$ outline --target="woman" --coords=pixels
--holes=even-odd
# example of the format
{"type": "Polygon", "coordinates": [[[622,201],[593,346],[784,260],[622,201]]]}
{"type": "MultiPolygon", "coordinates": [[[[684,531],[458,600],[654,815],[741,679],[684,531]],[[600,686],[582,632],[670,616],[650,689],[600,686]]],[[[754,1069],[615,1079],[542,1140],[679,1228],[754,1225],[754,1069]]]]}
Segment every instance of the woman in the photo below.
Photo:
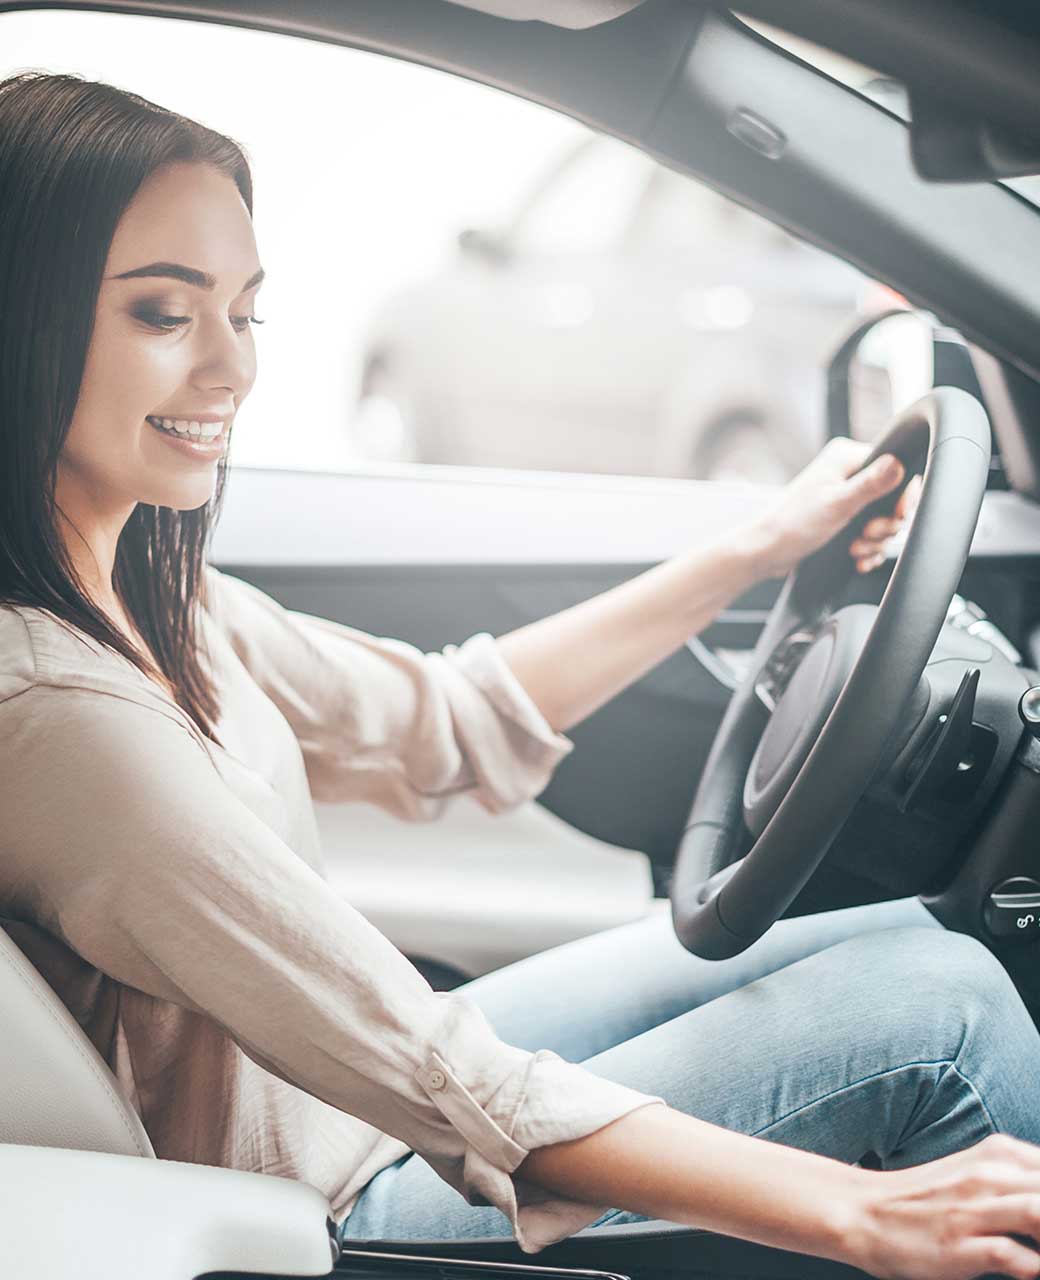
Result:
{"type": "MultiPolygon", "coordinates": [[[[784,922],[737,960],[710,965],[684,952],[660,917],[573,943],[441,993],[325,882],[311,800],[375,802],[406,820],[432,820],[461,791],[495,814],[537,794],[573,743],[561,732],[665,657],[755,580],[784,572],[902,478],[891,458],[852,476],[864,452],[847,442],[824,450],[765,518],[585,603],[496,640],[484,632],[436,654],[293,611],[206,563],[206,545],[220,506],[231,424],[256,375],[250,324],[260,278],[247,162],[234,142],[131,94],[72,76],[28,73],[0,82],[0,391],[4,426],[0,513],[0,768],[5,784],[0,890],[5,926],[92,1037],[143,1120],[158,1156],[303,1178],[326,1192],[345,1236],[515,1235],[529,1253],[593,1223],[658,1217],[850,1262],[887,1277],[1037,1276],[1040,1256],[1023,1241],[1036,1227],[1040,1177],[1038,1034],[1002,968],[975,940],[942,931],[915,900],[784,922]],[[181,420],[205,424],[215,442],[186,441],[181,420]]],[[[899,520],[877,520],[851,549],[861,570],[873,567],[899,520]]]]}

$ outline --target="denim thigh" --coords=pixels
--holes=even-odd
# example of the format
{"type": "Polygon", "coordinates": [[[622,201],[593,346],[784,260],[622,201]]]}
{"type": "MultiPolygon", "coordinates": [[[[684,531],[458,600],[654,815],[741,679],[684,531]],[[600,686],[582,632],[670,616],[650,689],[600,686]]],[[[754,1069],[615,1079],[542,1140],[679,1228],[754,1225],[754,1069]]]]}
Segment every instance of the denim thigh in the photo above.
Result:
{"type": "MultiPolygon", "coordinates": [[[[664,914],[584,938],[505,967],[457,988],[481,1007],[501,1039],[531,1050],[546,1047],[604,1076],[664,1098],[672,1108],[726,1127],[856,1162],[872,1151],[885,1167],[917,1163],[972,1144],[996,1129],[1037,1141],[1040,1094],[1034,1075],[1040,1038],[1005,972],[979,942],[945,931],[915,898],[781,921],[760,941],[732,961],[707,962],[684,951],[664,914]]],[[[409,1154],[371,1179],[344,1224],[345,1238],[454,1238],[510,1235],[507,1219],[494,1207],[470,1205],[416,1154],[409,1154]]],[[[595,1223],[646,1220],[625,1210],[609,1210],[595,1223]]]]}

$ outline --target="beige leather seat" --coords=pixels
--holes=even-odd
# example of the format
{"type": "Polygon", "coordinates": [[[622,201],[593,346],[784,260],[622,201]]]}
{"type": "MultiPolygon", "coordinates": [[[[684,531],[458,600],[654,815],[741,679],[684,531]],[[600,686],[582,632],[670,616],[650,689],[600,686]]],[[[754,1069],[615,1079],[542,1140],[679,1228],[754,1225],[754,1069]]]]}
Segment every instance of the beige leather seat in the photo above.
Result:
{"type": "Polygon", "coordinates": [[[155,1158],[155,1152],[139,1117],[122,1094],[114,1076],[73,1016],[1,926],[0,929],[0,1143],[67,1148],[155,1158]]]}

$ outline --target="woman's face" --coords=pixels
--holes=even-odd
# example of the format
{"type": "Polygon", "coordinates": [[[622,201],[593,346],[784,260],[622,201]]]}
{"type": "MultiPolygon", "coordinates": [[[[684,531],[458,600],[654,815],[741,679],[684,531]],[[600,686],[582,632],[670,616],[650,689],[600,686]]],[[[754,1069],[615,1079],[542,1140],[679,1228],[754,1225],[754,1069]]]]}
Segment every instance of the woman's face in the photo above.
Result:
{"type": "Polygon", "coordinates": [[[196,509],[211,497],[230,422],[255,381],[256,361],[251,322],[260,269],[250,216],[234,182],[209,165],[177,162],[157,172],[142,185],[117,226],[104,271],[79,399],[59,462],[58,506],[81,521],[125,522],[138,502],[182,510],[196,509]],[[218,419],[225,424],[213,445],[191,445],[151,425],[151,418],[186,420],[218,419]],[[169,269],[204,273],[212,280],[195,284],[168,275],[169,269]]]}

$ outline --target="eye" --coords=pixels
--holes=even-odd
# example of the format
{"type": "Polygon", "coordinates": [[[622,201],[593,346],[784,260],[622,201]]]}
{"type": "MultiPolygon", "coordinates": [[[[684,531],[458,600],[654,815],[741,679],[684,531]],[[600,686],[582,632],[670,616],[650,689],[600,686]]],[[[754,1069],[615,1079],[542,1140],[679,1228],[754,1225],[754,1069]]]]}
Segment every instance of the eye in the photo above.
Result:
{"type": "MultiPolygon", "coordinates": [[[[170,315],[148,310],[142,310],[135,313],[140,320],[164,332],[172,332],[178,327],[190,321],[191,316],[170,315]]],[[[265,322],[254,316],[235,316],[231,318],[233,325],[238,332],[244,332],[248,324],[261,324],[265,322]]]]}
{"type": "Polygon", "coordinates": [[[191,318],[187,316],[168,315],[148,310],[135,311],[136,317],[145,323],[164,331],[170,332],[178,326],[188,322],[191,318]]]}
{"type": "Polygon", "coordinates": [[[232,322],[240,322],[241,326],[239,331],[244,332],[249,323],[258,325],[264,323],[264,321],[254,316],[238,316],[232,318],[232,322]]]}

